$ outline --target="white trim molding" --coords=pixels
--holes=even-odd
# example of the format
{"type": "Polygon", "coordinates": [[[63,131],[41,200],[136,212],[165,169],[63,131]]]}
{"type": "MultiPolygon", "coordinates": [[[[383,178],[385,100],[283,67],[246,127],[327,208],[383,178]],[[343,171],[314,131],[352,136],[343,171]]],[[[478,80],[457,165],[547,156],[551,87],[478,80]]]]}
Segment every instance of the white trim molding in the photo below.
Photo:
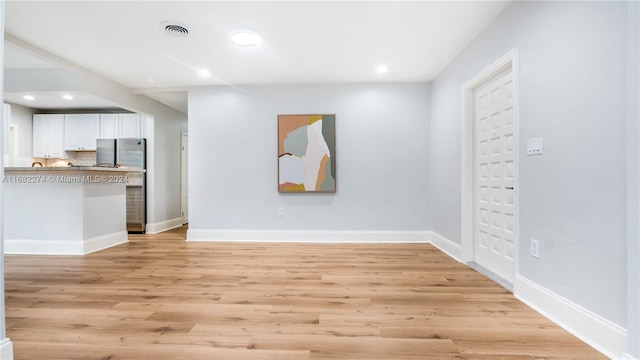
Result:
{"type": "MultiPolygon", "coordinates": [[[[519,70],[518,49],[514,48],[471,79],[463,84],[461,88],[462,102],[461,100],[462,112],[461,136],[462,152],[461,173],[462,177],[461,200],[461,259],[463,263],[474,262],[474,188],[474,129],[473,94],[474,90],[501,72],[509,68],[511,69],[513,76],[514,135],[516,139],[514,151],[516,155],[515,182],[515,195],[516,212],[519,216],[519,168],[518,164],[519,144],[519,70]]],[[[515,274],[518,274],[518,257],[515,258],[516,265],[515,274]]],[[[516,246],[515,253],[518,254],[518,239],[516,239],[516,246]]],[[[519,229],[519,222],[514,225],[519,229]]]]}
{"type": "Polygon", "coordinates": [[[617,359],[622,360],[639,360],[639,359],[634,357],[631,355],[627,353],[626,353],[617,359]]]}
{"type": "Polygon", "coordinates": [[[16,239],[4,239],[4,250],[5,254],[45,255],[83,255],[83,240],[50,240],[16,239]]]}
{"type": "Polygon", "coordinates": [[[429,242],[441,251],[459,262],[462,262],[462,249],[461,245],[456,243],[445,237],[435,232],[431,231],[430,232],[429,242]]]}
{"type": "Polygon", "coordinates": [[[53,255],[84,255],[128,242],[128,233],[124,231],[114,233],[96,237],[85,240],[50,240],[4,239],[4,248],[5,254],[53,255]]]}
{"type": "Polygon", "coordinates": [[[13,345],[9,338],[6,338],[1,341],[0,342],[0,359],[5,360],[13,360],[13,345]]]}
{"type": "Polygon", "coordinates": [[[627,350],[627,331],[622,327],[594,313],[571,301],[518,274],[515,285],[515,297],[578,338],[610,358],[629,359],[621,355],[627,350]]]}
{"type": "Polygon", "coordinates": [[[334,231],[328,230],[309,231],[305,230],[235,230],[189,229],[187,233],[187,241],[215,241],[260,242],[297,242],[320,243],[429,243],[430,237],[430,231],[360,231],[348,230],[342,231],[338,230],[334,231]]]}
{"type": "Polygon", "coordinates": [[[169,230],[179,227],[183,225],[183,220],[182,216],[177,218],[171,219],[164,221],[156,223],[148,224],[146,226],[146,234],[155,234],[169,230]]]}
{"type": "Polygon", "coordinates": [[[83,254],[87,254],[122,244],[128,242],[128,231],[122,231],[102,236],[92,238],[84,241],[83,254]]]}

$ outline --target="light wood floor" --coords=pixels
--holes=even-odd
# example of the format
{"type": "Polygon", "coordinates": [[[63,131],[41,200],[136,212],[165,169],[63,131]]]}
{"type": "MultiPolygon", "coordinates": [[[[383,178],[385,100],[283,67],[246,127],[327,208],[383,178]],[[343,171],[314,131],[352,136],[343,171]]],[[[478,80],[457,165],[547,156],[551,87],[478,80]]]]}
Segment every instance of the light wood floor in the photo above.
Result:
{"type": "Polygon", "coordinates": [[[416,244],[391,245],[203,243],[185,243],[185,227],[161,234],[130,236],[130,243],[86,256],[25,256],[7,255],[5,271],[7,331],[14,345],[15,359],[151,359],[155,360],[210,359],[598,359],[604,357],[517,300],[511,294],[474,271],[454,261],[430,245],[416,244]]]}

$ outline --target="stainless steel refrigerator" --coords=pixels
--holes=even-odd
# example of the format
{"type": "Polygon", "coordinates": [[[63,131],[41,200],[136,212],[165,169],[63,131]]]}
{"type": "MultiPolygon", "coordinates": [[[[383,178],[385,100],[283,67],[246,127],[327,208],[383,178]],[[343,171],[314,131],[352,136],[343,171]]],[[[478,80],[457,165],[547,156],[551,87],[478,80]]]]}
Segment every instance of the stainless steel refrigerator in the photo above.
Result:
{"type": "Polygon", "coordinates": [[[146,139],[142,138],[122,138],[117,140],[116,145],[116,165],[122,168],[129,168],[133,171],[127,173],[126,197],[127,229],[128,233],[144,233],[146,230],[146,225],[147,221],[146,216],[146,139]]]}

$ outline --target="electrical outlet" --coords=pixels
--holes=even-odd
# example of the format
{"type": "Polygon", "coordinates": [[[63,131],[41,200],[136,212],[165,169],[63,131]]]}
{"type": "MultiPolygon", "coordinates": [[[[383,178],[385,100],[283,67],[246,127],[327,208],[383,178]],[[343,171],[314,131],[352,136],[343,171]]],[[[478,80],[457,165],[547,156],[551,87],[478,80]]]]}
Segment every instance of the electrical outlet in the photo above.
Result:
{"type": "Polygon", "coordinates": [[[539,240],[531,239],[531,256],[537,258],[539,258],[539,240]]]}
{"type": "Polygon", "coordinates": [[[280,217],[284,216],[285,212],[285,209],[281,207],[281,208],[278,209],[278,216],[282,216],[280,217]]]}

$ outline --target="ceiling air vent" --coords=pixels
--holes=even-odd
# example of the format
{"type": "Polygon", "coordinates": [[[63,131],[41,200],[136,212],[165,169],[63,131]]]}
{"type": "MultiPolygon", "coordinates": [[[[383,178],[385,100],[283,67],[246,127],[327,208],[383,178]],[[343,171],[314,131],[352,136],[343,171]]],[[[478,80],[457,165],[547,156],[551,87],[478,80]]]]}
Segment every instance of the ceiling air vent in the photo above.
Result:
{"type": "Polygon", "coordinates": [[[188,26],[174,22],[166,21],[160,24],[160,26],[165,32],[174,36],[184,37],[188,35],[189,34],[189,30],[188,26]]]}

